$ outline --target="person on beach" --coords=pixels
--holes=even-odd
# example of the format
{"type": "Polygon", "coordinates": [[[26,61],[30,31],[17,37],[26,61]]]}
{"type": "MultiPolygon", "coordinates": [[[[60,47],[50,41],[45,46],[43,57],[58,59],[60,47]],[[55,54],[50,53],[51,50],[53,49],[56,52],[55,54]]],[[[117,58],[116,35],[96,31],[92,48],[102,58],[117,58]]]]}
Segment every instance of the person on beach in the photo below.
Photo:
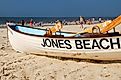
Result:
{"type": "Polygon", "coordinates": [[[24,26],[25,22],[24,20],[21,21],[22,25],[23,26],[24,26]]]}
{"type": "Polygon", "coordinates": [[[84,29],[83,24],[87,23],[86,22],[84,17],[80,16],[80,27],[82,31],[84,29]]]}
{"type": "Polygon", "coordinates": [[[80,23],[80,27],[82,31],[84,28],[82,23],[80,23]]]}
{"type": "Polygon", "coordinates": [[[56,31],[62,32],[61,31],[62,27],[63,29],[62,21],[58,20],[57,19],[55,26],[56,31]]]}
{"type": "Polygon", "coordinates": [[[12,21],[6,21],[6,25],[8,26],[12,25],[16,25],[16,23],[12,21]]]}
{"type": "Polygon", "coordinates": [[[102,18],[100,16],[98,20],[101,24],[102,21],[102,18]]]}
{"type": "Polygon", "coordinates": [[[63,27],[62,21],[57,20],[55,24],[56,25],[51,28],[49,28],[49,29],[44,36],[52,36],[53,33],[55,33],[55,35],[57,31],[59,31],[61,36],[61,30],[63,27]]]}
{"type": "Polygon", "coordinates": [[[30,27],[33,27],[33,19],[31,19],[30,22],[30,27]]]}
{"type": "Polygon", "coordinates": [[[7,27],[8,26],[10,22],[7,20],[6,23],[7,27]]]}

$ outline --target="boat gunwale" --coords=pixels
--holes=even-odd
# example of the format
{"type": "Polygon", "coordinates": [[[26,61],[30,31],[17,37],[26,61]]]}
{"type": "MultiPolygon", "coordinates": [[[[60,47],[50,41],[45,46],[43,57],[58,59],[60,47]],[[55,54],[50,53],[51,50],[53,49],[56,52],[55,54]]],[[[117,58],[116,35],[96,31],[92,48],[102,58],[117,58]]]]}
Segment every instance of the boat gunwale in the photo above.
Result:
{"type": "MultiPolygon", "coordinates": [[[[119,37],[121,37],[121,34],[117,35],[119,36],[114,35],[116,36],[111,36],[97,37],[61,37],[61,35],[55,35],[50,37],[46,36],[42,35],[44,36],[40,35],[38,35],[26,33],[20,31],[12,28],[13,27],[19,26],[33,29],[41,30],[45,30],[46,32],[46,29],[35,28],[27,26],[15,25],[10,25],[12,26],[7,26],[7,30],[8,28],[8,27],[14,31],[18,33],[19,33],[30,36],[36,37],[49,38],[55,38],[60,39],[58,38],[63,39],[61,38],[66,39],[91,39],[98,38],[96,39],[101,38],[105,38],[116,37],[114,38],[119,37]]],[[[71,32],[62,32],[65,33],[73,33],[71,32]]],[[[115,34],[115,33],[114,32],[114,34],[115,34]]]]}

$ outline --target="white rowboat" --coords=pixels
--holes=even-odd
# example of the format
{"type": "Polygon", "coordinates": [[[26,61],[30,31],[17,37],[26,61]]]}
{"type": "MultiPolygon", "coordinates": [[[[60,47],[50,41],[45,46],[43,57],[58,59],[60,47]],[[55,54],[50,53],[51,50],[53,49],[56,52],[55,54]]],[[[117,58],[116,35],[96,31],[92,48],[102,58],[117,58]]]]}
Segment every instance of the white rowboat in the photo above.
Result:
{"type": "Polygon", "coordinates": [[[8,35],[10,43],[15,50],[20,52],[31,53],[39,54],[44,55],[58,56],[67,57],[77,58],[84,59],[88,59],[105,60],[121,60],[121,34],[117,33],[100,34],[96,34],[86,33],[80,34],[79,33],[80,37],[75,36],[71,37],[70,36],[74,35],[73,33],[61,32],[61,35],[54,35],[51,37],[47,37],[43,35],[46,33],[46,30],[33,28],[24,26],[12,25],[14,26],[8,26],[8,35]]]}

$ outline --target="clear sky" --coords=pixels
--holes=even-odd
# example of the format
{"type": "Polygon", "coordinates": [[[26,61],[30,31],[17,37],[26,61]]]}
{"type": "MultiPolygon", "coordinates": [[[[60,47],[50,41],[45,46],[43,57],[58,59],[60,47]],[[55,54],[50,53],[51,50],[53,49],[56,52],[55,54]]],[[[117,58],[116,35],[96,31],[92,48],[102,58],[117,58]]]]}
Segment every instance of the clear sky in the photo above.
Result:
{"type": "Polygon", "coordinates": [[[29,16],[36,17],[34,16],[39,17],[74,17],[81,16],[90,17],[94,16],[103,17],[110,17],[117,16],[121,14],[121,0],[0,0],[0,16],[21,16],[25,17],[23,16],[31,17],[29,16]]]}

